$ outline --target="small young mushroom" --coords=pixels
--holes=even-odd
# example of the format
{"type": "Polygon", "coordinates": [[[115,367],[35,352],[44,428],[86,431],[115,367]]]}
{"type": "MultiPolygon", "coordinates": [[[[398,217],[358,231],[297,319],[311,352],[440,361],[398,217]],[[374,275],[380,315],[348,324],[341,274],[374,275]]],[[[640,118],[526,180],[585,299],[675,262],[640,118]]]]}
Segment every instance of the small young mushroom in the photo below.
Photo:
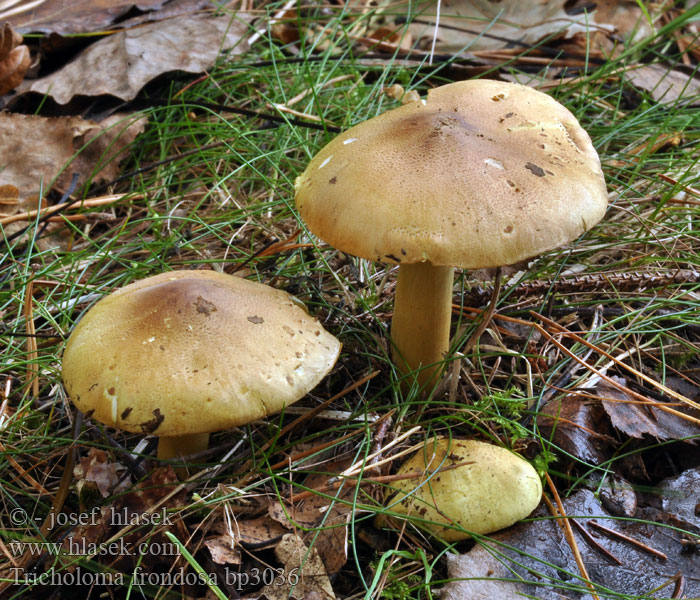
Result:
{"type": "MultiPolygon", "coordinates": [[[[427,440],[424,447],[399,468],[397,475],[416,474],[415,478],[398,479],[391,484],[396,493],[387,501],[387,511],[415,518],[417,524],[439,538],[451,542],[469,538],[471,533],[488,534],[507,527],[528,516],[538,506],[542,493],[541,482],[535,469],[526,461],[507,449],[479,441],[443,438],[427,440]]],[[[386,526],[386,515],[379,514],[376,523],[378,527],[386,526]]]]}
{"type": "Polygon", "coordinates": [[[167,459],[206,450],[210,432],[246,424],[281,410],[313,389],[335,364],[341,343],[307,313],[299,301],[285,292],[247,280],[210,271],[174,271],[139,280],[103,298],[86,313],[70,335],[63,355],[62,374],[67,393],[79,410],[105,424],[128,431],[153,434],[159,436],[158,457],[167,459]]]}
{"type": "Polygon", "coordinates": [[[396,365],[405,374],[421,369],[417,378],[420,384],[434,383],[448,350],[453,286],[453,266],[470,269],[510,265],[574,240],[601,219],[607,206],[607,192],[599,160],[589,137],[569,110],[547,95],[521,85],[488,80],[455,82],[429,91],[426,101],[410,102],[357,125],[333,139],[312,160],[295,182],[297,209],[311,231],[336,248],[367,259],[400,264],[391,330],[396,365]]]}

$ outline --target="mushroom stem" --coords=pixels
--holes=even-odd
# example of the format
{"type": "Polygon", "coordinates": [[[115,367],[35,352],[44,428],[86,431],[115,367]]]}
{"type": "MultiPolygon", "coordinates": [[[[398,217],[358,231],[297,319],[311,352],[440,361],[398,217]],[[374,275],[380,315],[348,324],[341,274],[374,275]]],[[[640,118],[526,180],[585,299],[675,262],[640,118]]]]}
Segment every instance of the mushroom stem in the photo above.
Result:
{"type": "Polygon", "coordinates": [[[176,436],[163,436],[159,437],[157,455],[159,459],[174,459],[197,453],[208,449],[209,433],[192,434],[176,436]]]}
{"type": "MultiPolygon", "coordinates": [[[[420,369],[417,378],[419,386],[424,389],[435,383],[443,367],[444,357],[449,348],[449,342],[453,281],[453,267],[434,266],[428,262],[410,264],[403,264],[399,267],[391,329],[394,361],[400,371],[405,375],[420,369]]],[[[404,390],[410,384],[410,380],[405,380],[404,390]]]]}

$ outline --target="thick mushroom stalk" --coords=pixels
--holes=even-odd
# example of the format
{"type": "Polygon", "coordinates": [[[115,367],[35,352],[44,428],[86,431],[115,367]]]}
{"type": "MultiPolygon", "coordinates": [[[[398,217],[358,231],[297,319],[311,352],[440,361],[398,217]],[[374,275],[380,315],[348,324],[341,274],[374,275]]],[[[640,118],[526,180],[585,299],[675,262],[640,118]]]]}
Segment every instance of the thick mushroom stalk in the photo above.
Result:
{"type": "Polygon", "coordinates": [[[391,328],[394,361],[400,372],[406,376],[405,387],[409,387],[412,382],[411,373],[417,371],[416,380],[420,388],[425,390],[436,381],[442,369],[445,356],[449,348],[449,338],[451,314],[453,281],[453,267],[435,266],[428,262],[409,264],[402,264],[399,269],[391,328]]]}
{"type": "Polygon", "coordinates": [[[158,438],[158,442],[157,455],[159,459],[174,459],[202,452],[208,448],[209,437],[210,433],[193,434],[176,436],[163,436],[158,438]]]}

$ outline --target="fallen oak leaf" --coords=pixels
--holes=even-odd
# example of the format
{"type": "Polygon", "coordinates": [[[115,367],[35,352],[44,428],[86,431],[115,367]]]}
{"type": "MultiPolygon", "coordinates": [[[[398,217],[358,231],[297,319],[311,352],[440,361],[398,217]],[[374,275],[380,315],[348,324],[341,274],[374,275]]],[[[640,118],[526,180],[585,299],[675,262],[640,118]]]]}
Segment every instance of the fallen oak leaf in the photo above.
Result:
{"type": "MultiPolygon", "coordinates": [[[[189,14],[202,10],[212,10],[218,6],[210,0],[47,0],[33,1],[25,2],[25,9],[19,6],[7,20],[19,31],[24,33],[39,32],[49,35],[66,36],[73,34],[106,32],[111,29],[126,29],[148,22],[165,20],[181,14],[189,14]]],[[[4,13],[0,13],[1,21],[4,13]]]]}
{"type": "Polygon", "coordinates": [[[633,85],[648,92],[655,101],[666,104],[673,104],[678,103],[696,106],[700,103],[700,82],[692,73],[688,74],[679,69],[674,69],[670,65],[658,64],[645,64],[624,70],[622,76],[633,85]]]}
{"type": "MultiPolygon", "coordinates": [[[[21,235],[26,225],[14,221],[23,221],[41,214],[59,212],[69,204],[46,207],[44,199],[50,190],[55,189],[61,193],[89,181],[112,181],[119,172],[119,162],[128,155],[127,148],[144,128],[146,121],[144,117],[115,114],[99,123],[77,117],[59,117],[55,118],[2,112],[0,116],[0,148],[12,150],[0,154],[0,227],[7,237],[21,235]]],[[[61,245],[64,240],[43,236],[39,244],[61,245]]],[[[56,227],[52,223],[49,233],[56,227]]]]}
{"type": "Polygon", "coordinates": [[[267,515],[263,515],[252,519],[238,519],[230,526],[222,520],[214,525],[214,530],[230,539],[232,544],[240,544],[258,549],[272,548],[277,544],[283,535],[289,532],[288,527],[283,526],[279,521],[267,515]]]}
{"type": "MultiPolygon", "coordinates": [[[[441,598],[448,600],[467,598],[509,598],[536,597],[542,600],[591,599],[591,594],[574,575],[577,569],[570,546],[564,542],[559,520],[545,517],[545,510],[542,506],[528,522],[521,522],[506,530],[478,540],[477,545],[464,555],[446,554],[448,583],[441,590],[441,598]]],[[[658,515],[641,513],[638,520],[611,519],[591,490],[583,489],[563,500],[566,513],[575,517],[577,523],[587,529],[596,541],[598,546],[590,545],[588,540],[575,531],[582,556],[593,581],[606,589],[625,594],[647,596],[651,590],[663,585],[667,580],[667,574],[681,571],[689,581],[686,597],[699,597],[700,585],[694,575],[697,571],[696,557],[679,552],[678,533],[671,534],[658,515]],[[592,518],[636,540],[643,540],[645,545],[667,555],[669,559],[665,561],[619,538],[599,535],[588,527],[592,518]],[[609,552],[602,554],[600,547],[609,552]],[[611,556],[619,560],[613,563],[611,556]]],[[[684,522],[675,522],[674,526],[689,530],[693,526],[684,522]]]]}
{"type": "MultiPolygon", "coordinates": [[[[513,45],[530,48],[542,39],[554,37],[572,38],[577,33],[598,30],[608,32],[614,30],[614,26],[592,22],[590,15],[584,12],[573,16],[566,12],[566,2],[562,0],[543,2],[539,0],[527,0],[504,2],[494,2],[490,0],[454,0],[444,6],[429,0],[412,4],[411,11],[417,16],[406,30],[417,42],[418,49],[433,50],[439,53],[453,53],[469,51],[501,49],[513,45]]],[[[395,15],[406,14],[408,3],[391,3],[391,13],[395,15]]]]}
{"type": "Polygon", "coordinates": [[[68,189],[75,171],[82,176],[82,184],[89,175],[95,182],[114,179],[118,173],[118,162],[127,156],[126,148],[144,128],[147,119],[137,116],[115,114],[99,123],[77,117],[60,117],[52,118],[12,113],[0,113],[0,148],[11,149],[0,157],[0,186],[10,185],[18,189],[17,211],[37,208],[26,202],[30,197],[47,194],[53,181],[59,191],[68,189]]]}
{"type": "Polygon", "coordinates": [[[94,96],[108,94],[127,101],[135,98],[138,93],[149,81],[166,72],[181,71],[192,73],[202,72],[212,67],[221,51],[228,50],[235,54],[242,52],[248,47],[244,37],[248,30],[246,22],[251,17],[245,13],[238,13],[234,19],[227,15],[213,16],[207,12],[179,16],[163,22],[150,23],[137,28],[121,31],[100,40],[88,47],[72,61],[57,71],[20,88],[17,93],[36,92],[49,95],[59,104],[67,104],[75,95],[94,96]]]}
{"type": "MultiPolygon", "coordinates": [[[[321,555],[327,574],[333,574],[339,571],[347,561],[349,525],[355,511],[355,507],[352,500],[356,492],[357,480],[345,480],[345,484],[330,494],[309,494],[290,508],[283,506],[281,502],[274,502],[267,508],[270,518],[290,530],[300,525],[307,530],[302,537],[303,542],[312,546],[321,555]]],[[[328,484],[329,479],[334,479],[351,465],[352,461],[348,459],[339,459],[324,465],[325,473],[312,473],[304,480],[304,486],[311,490],[321,489],[328,484]]]]}

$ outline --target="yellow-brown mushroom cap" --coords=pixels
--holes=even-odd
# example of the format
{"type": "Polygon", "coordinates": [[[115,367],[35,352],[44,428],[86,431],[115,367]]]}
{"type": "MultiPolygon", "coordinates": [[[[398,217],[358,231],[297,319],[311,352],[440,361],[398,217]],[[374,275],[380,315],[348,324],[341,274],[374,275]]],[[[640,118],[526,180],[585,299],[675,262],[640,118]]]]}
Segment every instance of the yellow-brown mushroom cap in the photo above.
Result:
{"type": "Polygon", "coordinates": [[[297,208],[311,231],[334,247],[354,255],[383,262],[410,263],[429,261],[434,265],[474,268],[502,266],[522,260],[572,241],[602,218],[607,205],[607,192],[599,160],[590,139],[570,111],[549,96],[522,85],[486,80],[472,80],[450,84],[429,91],[426,103],[413,101],[355,126],[336,137],[315,156],[295,183],[297,208]]]}
{"type": "Polygon", "coordinates": [[[69,396],[81,411],[108,425],[130,431],[169,436],[210,432],[252,422],[295,402],[318,384],[337,360],[341,344],[288,293],[254,282],[209,271],[176,271],[139,280],[103,298],[88,311],[70,335],[63,356],[63,380],[69,396]]]}
{"type": "MultiPolygon", "coordinates": [[[[507,527],[529,515],[539,504],[542,492],[541,482],[534,468],[524,459],[504,448],[475,440],[461,440],[439,437],[427,441],[422,449],[410,458],[399,468],[397,475],[415,475],[416,477],[397,479],[391,486],[398,491],[388,502],[389,509],[398,515],[410,515],[418,519],[419,525],[446,541],[456,541],[470,538],[470,533],[487,534],[507,527]]],[[[386,520],[383,515],[378,518],[378,526],[384,526],[386,520]]]]}

